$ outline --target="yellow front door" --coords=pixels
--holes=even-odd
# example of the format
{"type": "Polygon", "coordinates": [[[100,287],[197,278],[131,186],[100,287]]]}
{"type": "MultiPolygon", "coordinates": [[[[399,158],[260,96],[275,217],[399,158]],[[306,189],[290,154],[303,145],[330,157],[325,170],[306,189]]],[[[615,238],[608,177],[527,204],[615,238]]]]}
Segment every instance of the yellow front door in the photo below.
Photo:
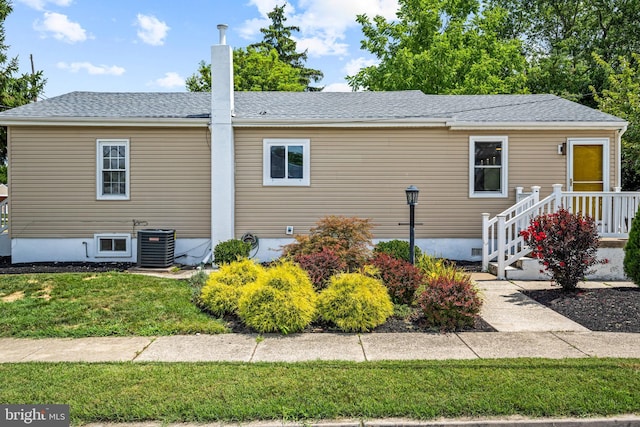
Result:
{"type": "MultiPolygon", "coordinates": [[[[573,143],[571,146],[571,164],[570,190],[578,192],[600,192],[605,190],[605,166],[603,161],[605,148],[603,144],[587,144],[573,143]]],[[[602,220],[602,199],[598,197],[589,196],[585,196],[574,197],[569,201],[571,210],[575,213],[579,213],[590,216],[598,221],[602,220]]]]}
{"type": "Polygon", "coordinates": [[[603,145],[587,145],[573,144],[573,176],[571,180],[571,186],[573,191],[604,191],[603,145]]]}

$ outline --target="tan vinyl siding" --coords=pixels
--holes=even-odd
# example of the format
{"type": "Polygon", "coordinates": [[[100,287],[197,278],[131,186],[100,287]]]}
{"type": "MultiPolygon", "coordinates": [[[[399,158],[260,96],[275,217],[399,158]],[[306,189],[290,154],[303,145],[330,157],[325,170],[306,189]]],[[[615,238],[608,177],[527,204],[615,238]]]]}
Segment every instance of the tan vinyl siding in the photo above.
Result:
{"type": "Polygon", "coordinates": [[[143,228],[176,229],[178,237],[191,238],[206,238],[210,236],[210,138],[208,129],[115,128],[12,127],[10,145],[11,167],[11,238],[89,238],[95,233],[123,232],[134,233],[143,228]],[[130,143],[130,200],[96,200],[96,139],[128,139],[130,143]],[[142,222],[134,228],[134,220],[142,222]]]}
{"type": "Polygon", "coordinates": [[[611,144],[611,184],[615,182],[615,132],[572,131],[568,132],[548,131],[451,131],[443,129],[332,129],[309,128],[284,130],[268,129],[236,129],[236,235],[251,232],[263,238],[286,238],[285,227],[293,225],[296,233],[306,233],[320,217],[330,214],[371,218],[375,225],[374,232],[377,238],[391,238],[405,236],[408,228],[397,224],[408,220],[408,209],[403,189],[412,184],[420,189],[419,204],[416,209],[416,221],[423,224],[416,228],[417,238],[457,238],[480,237],[481,212],[496,214],[515,202],[515,186],[523,186],[527,191],[531,185],[541,185],[543,195],[550,193],[553,183],[566,184],[566,156],[557,155],[557,146],[571,137],[609,137],[611,144]],[[469,139],[471,135],[508,136],[508,198],[469,198],[469,139]],[[262,185],[262,142],[264,138],[309,138],[311,142],[311,185],[307,187],[271,187],[262,185]]]}

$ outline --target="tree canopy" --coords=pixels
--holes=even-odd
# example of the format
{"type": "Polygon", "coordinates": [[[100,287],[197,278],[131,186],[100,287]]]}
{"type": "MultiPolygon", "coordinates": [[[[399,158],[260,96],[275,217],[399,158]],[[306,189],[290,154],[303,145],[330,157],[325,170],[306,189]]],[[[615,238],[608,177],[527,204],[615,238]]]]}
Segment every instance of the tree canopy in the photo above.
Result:
{"type": "Polygon", "coordinates": [[[381,90],[397,90],[418,89],[430,94],[466,94],[521,93],[526,90],[526,62],[522,52],[522,42],[518,39],[505,36],[506,12],[499,8],[480,10],[480,0],[399,0],[400,6],[396,20],[389,21],[379,15],[371,19],[365,14],[357,17],[365,37],[361,44],[362,48],[374,54],[379,59],[379,64],[361,69],[356,75],[346,77],[352,89],[381,90]]]}
{"type": "MultiPolygon", "coordinates": [[[[4,110],[26,104],[37,100],[37,98],[43,91],[45,80],[41,71],[31,74],[25,74],[19,75],[19,63],[17,57],[12,58],[8,58],[7,53],[9,46],[5,44],[5,37],[4,22],[13,9],[10,3],[6,0],[0,0],[0,110],[4,110]]],[[[6,128],[0,126],[0,164],[4,164],[7,159],[7,139],[6,128]]]]}
{"type": "MultiPolygon", "coordinates": [[[[307,52],[296,52],[297,43],[291,37],[292,33],[300,29],[295,26],[284,26],[286,19],[284,14],[285,5],[277,6],[267,15],[273,22],[266,28],[259,29],[265,37],[261,42],[251,45],[245,49],[239,48],[233,50],[234,72],[234,89],[238,91],[313,91],[322,89],[311,86],[311,82],[316,82],[323,77],[323,73],[318,70],[307,68],[303,65],[307,58],[307,52]]],[[[211,65],[203,61],[199,65],[198,71],[186,80],[186,86],[189,91],[211,91],[211,65]]]]}

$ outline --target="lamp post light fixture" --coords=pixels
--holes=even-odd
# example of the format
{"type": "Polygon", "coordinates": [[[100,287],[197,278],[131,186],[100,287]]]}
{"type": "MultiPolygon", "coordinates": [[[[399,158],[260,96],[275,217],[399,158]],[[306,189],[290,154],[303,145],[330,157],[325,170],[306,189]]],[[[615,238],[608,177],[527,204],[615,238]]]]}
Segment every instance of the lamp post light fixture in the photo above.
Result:
{"type": "Polygon", "coordinates": [[[409,251],[410,263],[413,265],[415,262],[415,206],[418,202],[419,189],[413,185],[412,185],[405,189],[406,194],[407,202],[410,208],[410,223],[409,221],[410,230],[409,251]]]}

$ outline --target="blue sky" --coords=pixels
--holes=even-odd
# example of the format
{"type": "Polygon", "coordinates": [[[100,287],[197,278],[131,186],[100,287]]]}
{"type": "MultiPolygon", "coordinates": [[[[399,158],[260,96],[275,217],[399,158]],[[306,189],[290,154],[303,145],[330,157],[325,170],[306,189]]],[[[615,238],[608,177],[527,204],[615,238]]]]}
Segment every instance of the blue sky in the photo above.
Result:
{"type": "MultiPolygon", "coordinates": [[[[10,45],[9,56],[18,56],[22,72],[30,72],[29,54],[33,55],[36,70],[42,70],[47,80],[44,96],[51,97],[73,91],[141,92],[154,91],[185,91],[184,80],[196,71],[200,60],[210,61],[210,45],[218,43],[217,23],[228,23],[227,43],[235,47],[243,47],[263,39],[259,29],[270,24],[266,14],[284,0],[13,0],[13,11],[5,21],[6,43],[10,45]]],[[[287,25],[301,26],[301,32],[294,35],[300,50],[308,49],[307,66],[322,70],[326,76],[320,84],[333,91],[348,90],[344,77],[373,62],[371,55],[360,50],[361,30],[355,19],[357,14],[366,13],[370,16],[380,14],[392,20],[398,7],[397,0],[287,0],[287,25]]]]}

